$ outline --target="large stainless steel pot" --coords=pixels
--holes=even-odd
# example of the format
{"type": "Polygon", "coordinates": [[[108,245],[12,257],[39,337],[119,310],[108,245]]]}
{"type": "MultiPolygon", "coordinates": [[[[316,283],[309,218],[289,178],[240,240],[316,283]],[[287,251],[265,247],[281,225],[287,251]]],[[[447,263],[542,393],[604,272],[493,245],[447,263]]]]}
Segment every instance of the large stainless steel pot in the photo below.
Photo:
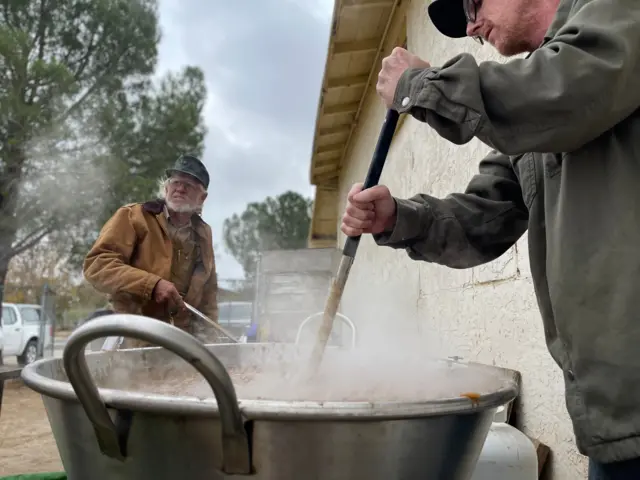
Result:
{"type": "MultiPolygon", "coordinates": [[[[251,477],[257,480],[469,480],[497,408],[513,400],[517,394],[516,372],[481,365],[466,365],[479,376],[503,376],[503,387],[478,398],[452,398],[434,402],[334,402],[238,400],[226,367],[256,363],[268,353],[300,348],[295,345],[279,344],[220,344],[205,346],[196,339],[172,326],[149,318],[131,315],[110,315],[82,325],[69,338],[62,359],[41,360],[24,368],[22,375],[24,382],[42,396],[64,466],[70,480],[210,480],[251,477]],[[209,382],[217,400],[149,394],[95,387],[105,378],[178,364],[172,352],[188,362],[179,362],[189,374],[195,369],[209,382]],[[85,354],[85,346],[95,338],[123,335],[165,347],[85,354]]],[[[442,368],[451,368],[456,362],[442,361],[442,368]]]]}

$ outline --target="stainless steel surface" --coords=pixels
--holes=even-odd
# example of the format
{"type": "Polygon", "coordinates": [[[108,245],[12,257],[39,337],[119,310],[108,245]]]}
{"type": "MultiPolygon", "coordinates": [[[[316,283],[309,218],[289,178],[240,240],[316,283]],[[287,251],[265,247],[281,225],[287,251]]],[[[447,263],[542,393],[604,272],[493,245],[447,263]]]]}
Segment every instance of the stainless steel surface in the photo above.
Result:
{"type": "Polygon", "coordinates": [[[239,343],[239,340],[232,335],[221,326],[209,318],[201,312],[191,305],[185,302],[184,304],[188,310],[189,310],[197,316],[212,326],[227,337],[234,343],[239,343]]]}
{"type": "Polygon", "coordinates": [[[73,332],[67,342],[63,356],[64,367],[70,383],[94,428],[101,451],[106,455],[119,460],[126,460],[126,445],[100,397],[99,392],[93,381],[85,358],[85,348],[89,342],[97,338],[114,335],[139,339],[162,347],[176,354],[188,362],[203,375],[212,388],[219,407],[222,440],[223,460],[223,470],[228,473],[250,473],[249,446],[246,432],[231,379],[223,364],[196,338],[166,323],[142,316],[122,315],[113,315],[96,319],[73,332]]]}
{"type": "Polygon", "coordinates": [[[12,379],[16,379],[20,377],[23,367],[19,365],[0,365],[0,381],[4,382],[3,381],[12,379]]]}
{"type": "MultiPolygon", "coordinates": [[[[65,469],[70,480],[166,480],[184,477],[193,480],[232,479],[244,476],[224,473],[231,465],[245,466],[249,460],[255,480],[466,480],[470,478],[497,408],[513,400],[517,394],[516,372],[483,365],[465,365],[446,360],[427,359],[446,369],[469,368],[480,378],[499,378],[502,386],[472,402],[467,398],[451,398],[440,401],[393,402],[320,402],[306,401],[236,400],[234,390],[223,367],[260,366],[268,355],[307,358],[303,349],[292,344],[219,344],[204,346],[187,334],[170,325],[132,315],[114,315],[97,319],[77,329],[69,340],[62,359],[41,360],[23,369],[22,376],[27,385],[42,395],[65,469]],[[194,366],[210,383],[218,401],[185,396],[170,396],[95,387],[94,381],[104,385],[104,379],[126,379],[136,372],[143,374],[151,369],[170,371],[174,375],[191,373],[194,366]],[[130,335],[165,347],[84,354],[84,345],[93,339],[104,335],[130,335]],[[184,358],[184,362],[172,355],[172,351],[184,358]]],[[[325,355],[351,355],[351,350],[327,349],[325,355]]]]}
{"type": "Polygon", "coordinates": [[[104,341],[102,345],[101,350],[106,351],[114,351],[119,349],[119,348],[122,344],[124,340],[124,337],[107,337],[104,341]]]}

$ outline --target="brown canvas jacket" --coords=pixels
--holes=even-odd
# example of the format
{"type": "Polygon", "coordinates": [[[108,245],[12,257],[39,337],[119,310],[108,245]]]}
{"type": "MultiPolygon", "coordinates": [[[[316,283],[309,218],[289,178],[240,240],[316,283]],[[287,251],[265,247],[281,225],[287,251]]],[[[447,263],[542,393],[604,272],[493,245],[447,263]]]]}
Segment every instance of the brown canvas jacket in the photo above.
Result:
{"type": "MultiPolygon", "coordinates": [[[[99,236],[84,260],[84,275],[87,281],[99,291],[109,295],[116,310],[123,313],[134,313],[164,320],[168,318],[164,308],[153,301],[153,289],[160,279],[171,280],[172,243],[167,233],[167,223],[163,213],[164,202],[158,199],[150,202],[131,204],[119,208],[102,229],[99,236]]],[[[201,262],[196,264],[191,283],[184,300],[198,309],[214,321],[218,321],[217,290],[217,278],[210,226],[198,216],[193,216],[194,227],[199,239],[201,262]]]]}

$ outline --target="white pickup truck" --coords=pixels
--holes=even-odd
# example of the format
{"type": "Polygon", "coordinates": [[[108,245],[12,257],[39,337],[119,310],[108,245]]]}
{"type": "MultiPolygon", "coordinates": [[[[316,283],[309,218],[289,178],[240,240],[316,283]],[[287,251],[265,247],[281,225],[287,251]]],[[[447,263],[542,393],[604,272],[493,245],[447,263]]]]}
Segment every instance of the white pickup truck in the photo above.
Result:
{"type": "MultiPolygon", "coordinates": [[[[41,305],[3,303],[1,322],[2,335],[0,339],[0,358],[10,356],[16,356],[19,364],[24,365],[31,363],[38,359],[38,342],[41,331],[41,305]]],[[[53,320],[46,314],[44,329],[44,349],[50,348],[53,338],[53,320]]]]}

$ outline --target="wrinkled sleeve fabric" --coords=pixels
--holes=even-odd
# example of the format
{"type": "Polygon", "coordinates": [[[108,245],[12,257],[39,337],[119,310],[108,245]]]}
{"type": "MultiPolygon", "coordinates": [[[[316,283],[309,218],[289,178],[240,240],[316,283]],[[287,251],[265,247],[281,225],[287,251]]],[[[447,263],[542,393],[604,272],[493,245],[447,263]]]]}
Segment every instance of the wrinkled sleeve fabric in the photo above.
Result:
{"type": "Polygon", "coordinates": [[[129,263],[137,242],[137,235],[130,207],[120,207],[104,226],[92,248],[85,257],[83,268],[84,277],[96,290],[107,294],[128,293],[146,300],[151,299],[153,290],[161,277],[131,266],[129,263]]]}
{"type": "Polygon", "coordinates": [[[378,245],[399,249],[405,249],[410,258],[460,269],[469,268],[489,262],[497,258],[513,246],[527,229],[528,211],[523,201],[521,188],[513,170],[508,156],[493,151],[479,163],[479,171],[472,179],[464,193],[456,193],[440,199],[422,193],[409,199],[396,199],[397,209],[397,219],[393,231],[373,236],[378,245]]]}
{"type": "Polygon", "coordinates": [[[515,59],[504,64],[490,61],[479,63],[469,54],[459,54],[440,68],[410,69],[404,72],[396,89],[393,107],[401,113],[409,113],[417,119],[427,123],[443,137],[456,144],[463,144],[475,137],[502,153],[516,155],[528,152],[569,152],[578,149],[622,121],[640,106],[640,3],[636,0],[585,0],[576,3],[568,20],[551,39],[527,58],[515,59]]]}
{"type": "Polygon", "coordinates": [[[206,316],[217,323],[219,320],[218,297],[218,283],[215,256],[214,252],[213,257],[212,269],[209,277],[204,287],[202,303],[200,309],[206,316]]]}

